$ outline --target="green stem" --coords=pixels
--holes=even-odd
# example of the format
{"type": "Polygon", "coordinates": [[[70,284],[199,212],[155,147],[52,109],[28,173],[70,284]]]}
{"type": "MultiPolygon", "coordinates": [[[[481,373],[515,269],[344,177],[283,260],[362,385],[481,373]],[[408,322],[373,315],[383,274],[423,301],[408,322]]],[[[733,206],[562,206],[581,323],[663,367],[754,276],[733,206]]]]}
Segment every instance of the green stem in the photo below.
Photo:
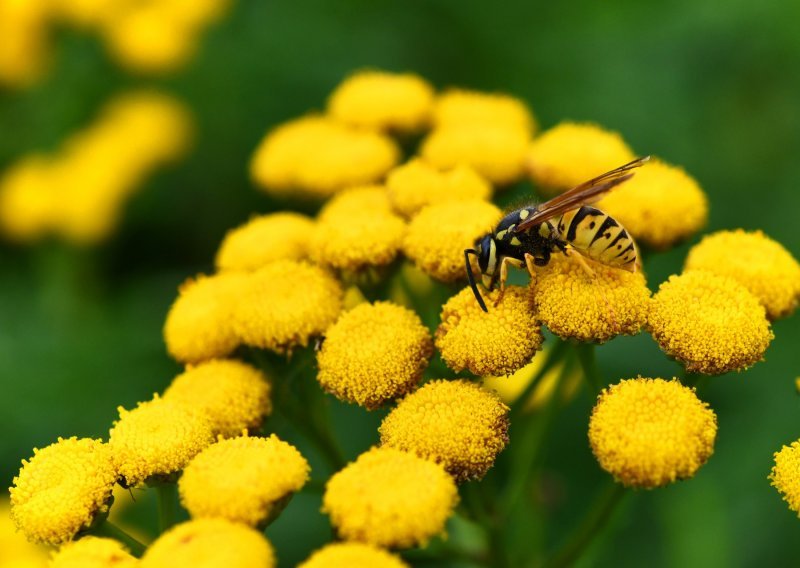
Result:
{"type": "Polygon", "coordinates": [[[595,350],[595,344],[591,343],[579,343],[575,345],[575,350],[579,362],[582,368],[584,377],[585,377],[589,386],[595,394],[599,394],[603,387],[603,382],[596,359],[595,350]]]}
{"type": "Polygon", "coordinates": [[[146,550],[146,546],[123,530],[109,521],[105,520],[90,531],[92,535],[106,537],[114,539],[126,546],[131,553],[138,558],[142,556],[146,550]]]}
{"type": "Polygon", "coordinates": [[[571,565],[578,560],[606,524],[623,497],[627,494],[625,487],[611,480],[609,484],[602,490],[580,523],[567,540],[565,545],[545,563],[546,568],[559,568],[571,565]]]}
{"type": "Polygon", "coordinates": [[[156,487],[158,498],[159,531],[162,534],[171,528],[176,523],[177,484],[172,482],[159,483],[156,487]]]}
{"type": "Polygon", "coordinates": [[[683,375],[680,380],[682,384],[689,387],[693,387],[696,389],[701,389],[707,378],[707,375],[704,375],[687,371],[684,371],[683,375]]]}
{"type": "Polygon", "coordinates": [[[567,343],[556,338],[556,344],[546,354],[542,354],[547,358],[520,395],[518,396],[512,409],[512,421],[515,414],[523,411],[529,398],[545,375],[556,365],[564,360],[564,356],[567,352],[567,343]]]}

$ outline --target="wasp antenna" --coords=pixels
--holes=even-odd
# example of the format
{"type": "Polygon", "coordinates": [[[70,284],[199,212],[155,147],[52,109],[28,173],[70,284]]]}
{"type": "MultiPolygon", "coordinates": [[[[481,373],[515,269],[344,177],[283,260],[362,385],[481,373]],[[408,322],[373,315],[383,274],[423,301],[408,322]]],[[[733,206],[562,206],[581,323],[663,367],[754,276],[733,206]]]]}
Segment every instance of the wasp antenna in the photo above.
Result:
{"type": "Polygon", "coordinates": [[[474,277],[471,264],[469,258],[469,254],[479,255],[474,249],[465,249],[464,253],[465,259],[465,266],[470,286],[482,310],[488,313],[488,310],[484,301],[477,287],[474,277]]]}

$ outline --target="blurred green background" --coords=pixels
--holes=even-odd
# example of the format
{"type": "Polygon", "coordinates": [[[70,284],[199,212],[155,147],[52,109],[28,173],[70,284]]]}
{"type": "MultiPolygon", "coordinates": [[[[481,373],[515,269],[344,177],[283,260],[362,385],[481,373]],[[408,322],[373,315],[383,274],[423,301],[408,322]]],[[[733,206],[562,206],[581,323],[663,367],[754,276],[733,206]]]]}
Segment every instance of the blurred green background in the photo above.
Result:
{"type": "MultiPolygon", "coordinates": [[[[129,86],[156,85],[176,94],[190,106],[198,123],[196,144],[189,159],[156,175],[127,205],[121,228],[108,243],[82,251],[55,242],[29,247],[0,244],[0,481],[9,486],[22,458],[60,436],[106,436],[119,404],[129,407],[163,389],[180,368],[166,356],[160,329],[179,282],[198,272],[212,270],[213,254],[225,231],[256,213],[282,208],[254,189],[246,176],[249,156],[268,127],[322,106],[327,95],[346,74],[365,66],[420,73],[438,87],[457,86],[509,93],[528,101],[544,129],[564,119],[590,120],[619,131],[638,153],[656,155],[686,168],[706,190],[712,203],[709,228],[760,228],[800,257],[800,159],[800,3],[793,0],[758,2],[712,0],[525,2],[444,1],[414,2],[297,0],[292,2],[240,0],[228,18],[209,31],[197,57],[182,73],[158,81],[134,78],[115,68],[93,36],[60,29],[55,65],[43,85],[26,92],[0,92],[0,166],[4,168],[29,150],[52,150],[70,133],[90,122],[106,99],[129,86]]],[[[630,497],[582,562],[587,566],[780,566],[797,564],[800,523],[767,482],[773,451],[800,437],[800,404],[793,381],[800,373],[798,317],[774,324],[775,338],[764,361],[746,373],[713,378],[700,393],[718,413],[720,430],[715,454],[694,480],[630,497]]],[[[605,478],[588,449],[586,430],[592,398],[583,391],[562,415],[546,453],[547,482],[554,487],[536,536],[549,547],[556,545],[605,478]]],[[[293,565],[331,536],[327,519],[319,513],[319,494],[302,493],[268,531],[283,565],[293,565]]],[[[598,349],[601,368],[608,381],[634,376],[671,376],[679,372],[646,335],[618,339],[598,349]]],[[[349,457],[376,441],[379,416],[336,404],[334,410],[349,457]]],[[[680,269],[689,243],[647,261],[651,288],[680,269]]],[[[328,473],[313,451],[300,443],[322,480],[328,473]]],[[[267,426],[294,440],[279,421],[267,426]]],[[[535,528],[523,525],[508,528],[518,534],[535,528]]]]}

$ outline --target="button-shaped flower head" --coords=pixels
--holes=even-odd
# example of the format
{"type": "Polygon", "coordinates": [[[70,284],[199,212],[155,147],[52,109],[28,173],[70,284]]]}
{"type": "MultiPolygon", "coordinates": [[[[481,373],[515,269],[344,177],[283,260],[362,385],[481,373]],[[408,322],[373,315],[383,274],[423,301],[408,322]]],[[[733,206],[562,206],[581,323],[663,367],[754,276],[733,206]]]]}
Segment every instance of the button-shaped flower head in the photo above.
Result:
{"type": "Polygon", "coordinates": [[[789,446],[784,445],[779,452],[775,452],[774,457],[775,464],[773,467],[769,476],[771,483],[779,492],[788,505],[789,509],[800,515],[800,440],[791,443],[789,446]]]}
{"type": "Polygon", "coordinates": [[[326,545],[312,554],[307,560],[300,564],[297,568],[409,568],[407,564],[400,558],[378,547],[358,542],[340,542],[326,545]]]}
{"type": "Polygon", "coordinates": [[[140,562],[126,550],[120,542],[110,538],[102,538],[87,536],[79,540],[68,543],[60,548],[53,556],[48,568],[135,568],[140,562]]]}

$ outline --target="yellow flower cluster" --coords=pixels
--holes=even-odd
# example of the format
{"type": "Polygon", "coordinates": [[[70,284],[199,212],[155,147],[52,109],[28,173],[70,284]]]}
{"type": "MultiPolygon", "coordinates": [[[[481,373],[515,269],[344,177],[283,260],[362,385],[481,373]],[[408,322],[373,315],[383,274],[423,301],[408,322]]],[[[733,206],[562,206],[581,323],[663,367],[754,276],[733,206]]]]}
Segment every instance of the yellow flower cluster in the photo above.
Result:
{"type": "Polygon", "coordinates": [[[107,237],[117,225],[122,206],[130,195],[150,172],[163,163],[177,159],[186,152],[190,136],[190,117],[180,102],[166,95],[153,92],[139,92],[122,96],[108,104],[94,124],[67,140],[57,154],[49,157],[34,155],[23,158],[6,172],[0,180],[0,230],[11,238],[28,242],[52,233],[79,244],[95,243],[107,237]]]}
{"type": "Polygon", "coordinates": [[[46,69],[50,55],[48,22],[50,13],[49,0],[0,0],[0,73],[0,85],[15,87],[28,87],[39,79],[46,69]]]}
{"type": "Polygon", "coordinates": [[[50,554],[47,546],[29,542],[24,533],[19,531],[11,517],[8,496],[0,497],[0,552],[0,568],[46,568],[50,554]]]}
{"type": "Polygon", "coordinates": [[[64,545],[54,555],[48,568],[135,568],[139,564],[138,560],[127,551],[118,541],[107,538],[99,538],[90,536],[64,545]]]}
{"type": "Polygon", "coordinates": [[[356,542],[342,542],[327,545],[313,553],[307,560],[300,564],[297,568],[409,568],[407,564],[398,557],[380,548],[367,544],[356,542]]]}
{"type": "Polygon", "coordinates": [[[771,483],[779,492],[787,503],[790,509],[800,516],[800,440],[791,443],[789,446],[784,445],[779,452],[775,452],[774,457],[775,464],[773,467],[769,476],[771,483]]]}

